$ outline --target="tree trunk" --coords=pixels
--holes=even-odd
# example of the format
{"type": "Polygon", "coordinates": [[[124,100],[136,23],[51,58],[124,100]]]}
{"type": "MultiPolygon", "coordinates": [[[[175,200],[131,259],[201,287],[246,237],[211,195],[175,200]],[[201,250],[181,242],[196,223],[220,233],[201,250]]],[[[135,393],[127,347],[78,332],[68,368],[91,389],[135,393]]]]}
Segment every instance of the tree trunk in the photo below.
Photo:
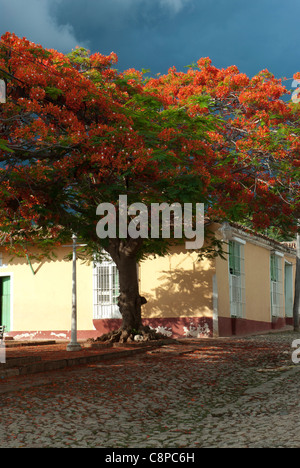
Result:
{"type": "Polygon", "coordinates": [[[300,332],[299,331],[299,325],[300,303],[300,234],[297,234],[297,244],[296,249],[297,253],[296,262],[296,268],[295,289],[294,300],[293,309],[293,315],[294,331],[300,332]]]}
{"type": "Polygon", "coordinates": [[[138,331],[142,327],[141,310],[141,297],[139,293],[137,262],[135,255],[133,257],[121,254],[117,265],[119,272],[119,280],[120,294],[118,300],[118,304],[123,320],[121,329],[129,331],[134,330],[138,331]]]}
{"type": "Polygon", "coordinates": [[[117,266],[119,273],[119,284],[120,294],[118,300],[118,304],[122,318],[122,324],[120,328],[99,337],[96,341],[122,342],[133,341],[136,335],[139,335],[139,341],[143,341],[154,340],[164,338],[163,335],[157,333],[147,326],[143,326],[141,315],[141,306],[147,302],[145,298],[140,296],[139,292],[137,254],[138,250],[142,243],[142,239],[135,239],[110,239],[110,243],[107,251],[110,255],[117,266]]]}

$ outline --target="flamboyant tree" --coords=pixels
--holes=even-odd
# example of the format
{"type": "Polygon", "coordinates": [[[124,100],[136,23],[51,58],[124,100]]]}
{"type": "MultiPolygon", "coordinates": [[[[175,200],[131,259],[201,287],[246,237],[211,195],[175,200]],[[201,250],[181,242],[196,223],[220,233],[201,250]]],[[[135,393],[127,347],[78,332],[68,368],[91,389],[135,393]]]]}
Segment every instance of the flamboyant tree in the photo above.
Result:
{"type": "MultiPolygon", "coordinates": [[[[280,193],[283,205],[292,207],[292,216],[291,223],[297,223],[296,243],[294,242],[296,246],[296,269],[294,293],[293,314],[294,331],[299,331],[300,309],[300,208],[300,169],[299,137],[300,133],[299,123],[300,109],[299,98],[296,102],[290,101],[289,106],[290,114],[285,126],[281,125],[279,128],[273,129],[272,142],[273,153],[276,155],[276,150],[278,143],[285,151],[285,158],[280,158],[272,157],[269,163],[269,169],[277,182],[277,189],[280,193]]],[[[300,76],[298,72],[295,77],[300,76]]]]}
{"type": "MultiPolygon", "coordinates": [[[[286,91],[281,82],[265,71],[251,80],[234,67],[220,70],[212,66],[209,59],[202,59],[185,73],[170,69],[167,75],[148,80],[136,69],[120,73],[112,68],[117,59],[114,53],[108,56],[77,49],[67,56],[6,33],[0,41],[0,77],[7,83],[7,102],[0,105],[0,223],[3,244],[17,253],[24,253],[34,243],[44,252],[51,251],[74,232],[87,244],[86,255],[103,250],[111,255],[119,270],[120,286],[119,306],[123,319],[122,327],[114,336],[125,340],[132,329],[142,330],[141,307],[143,300],[139,295],[136,262],[148,253],[164,255],[175,239],[154,239],[126,234],[103,239],[98,237],[96,209],[99,204],[111,203],[119,213],[119,195],[126,195],[128,204],[142,202],[146,207],[153,203],[204,203],[207,216],[212,220],[247,220],[258,230],[274,224],[284,231],[292,231],[297,224],[290,221],[295,218],[296,203],[282,204],[282,198],[290,196],[290,192],[269,170],[274,159],[280,163],[297,165],[297,157],[288,151],[280,138],[274,144],[274,131],[289,134],[287,129],[291,111],[281,98],[286,91]]],[[[201,252],[206,254],[219,244],[213,239],[201,252]]]]}
{"type": "Polygon", "coordinates": [[[197,61],[197,68],[192,68],[186,73],[177,72],[174,68],[168,75],[148,82],[148,86],[156,89],[170,100],[188,108],[191,114],[216,115],[221,117],[214,130],[209,133],[212,148],[219,163],[219,175],[223,180],[222,190],[217,190],[217,204],[211,208],[214,212],[221,207],[226,213],[227,205],[231,205],[231,216],[242,217],[243,211],[256,229],[263,229],[271,226],[278,226],[281,231],[292,232],[296,229],[295,217],[299,209],[299,198],[296,191],[292,194],[288,187],[294,182],[300,165],[299,152],[299,139],[295,131],[295,126],[290,123],[299,120],[299,108],[282,98],[288,93],[281,80],[277,79],[266,69],[251,79],[238,71],[235,66],[220,70],[212,65],[210,59],[206,58],[197,61]],[[207,96],[208,107],[198,104],[199,97],[207,96]],[[291,203],[279,203],[285,195],[291,203]],[[169,80],[171,72],[174,80],[169,80]],[[288,176],[290,184],[285,184],[288,176]]]}
{"type": "MultiPolygon", "coordinates": [[[[231,154],[234,166],[231,179],[227,177],[226,185],[228,189],[220,193],[217,206],[226,207],[226,196],[230,193],[232,198],[239,201],[233,208],[240,219],[259,230],[264,230],[270,227],[283,239],[296,234],[296,271],[294,303],[293,307],[294,329],[299,331],[300,299],[300,159],[299,121],[300,113],[299,98],[290,100],[282,99],[291,93],[266,69],[251,79],[239,73],[236,67],[230,67],[225,70],[219,70],[211,64],[210,58],[199,60],[196,69],[191,69],[187,74],[177,73],[175,69],[172,91],[165,87],[166,76],[151,82],[151,85],[166,93],[170,99],[174,96],[183,103],[192,98],[192,112],[212,112],[222,117],[222,121],[211,135],[215,150],[226,159],[231,154]],[[245,212],[241,211],[241,198],[236,196],[236,192],[241,186],[249,188],[243,194],[247,199],[245,212]],[[209,95],[209,107],[205,109],[197,107],[197,96],[209,95]],[[195,97],[195,86],[197,86],[197,94],[195,97]],[[239,172],[240,178],[235,172],[239,172]]],[[[296,73],[293,78],[299,82],[300,73],[296,73]]],[[[221,169],[228,170],[226,165],[221,169]]]]}
{"type": "Polygon", "coordinates": [[[125,329],[141,329],[141,305],[143,301],[139,294],[136,266],[137,259],[146,253],[166,253],[168,239],[145,239],[131,237],[98,239],[96,209],[100,203],[112,203],[118,208],[119,195],[127,195],[128,204],[140,202],[148,206],[152,202],[200,202],[206,200],[208,183],[207,176],[213,154],[204,134],[212,125],[213,118],[191,117],[177,107],[166,106],[162,98],[143,89],[143,75],[133,69],[119,75],[111,66],[116,60],[114,53],[107,57],[97,54],[90,55],[79,48],[68,57],[41,47],[8,33],[2,37],[0,48],[0,68],[7,83],[7,102],[1,106],[0,174],[1,180],[1,196],[0,207],[3,241],[16,253],[24,251],[35,242],[46,253],[75,232],[87,243],[87,251],[95,253],[102,248],[110,254],[119,269],[120,285],[119,305],[125,329]]]}

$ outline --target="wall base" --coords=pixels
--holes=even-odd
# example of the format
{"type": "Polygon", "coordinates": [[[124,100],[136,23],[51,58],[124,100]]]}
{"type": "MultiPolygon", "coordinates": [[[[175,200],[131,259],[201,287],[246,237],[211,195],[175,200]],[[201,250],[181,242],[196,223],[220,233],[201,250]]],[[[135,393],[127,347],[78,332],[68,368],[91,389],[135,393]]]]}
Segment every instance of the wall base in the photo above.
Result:
{"type": "MultiPolygon", "coordinates": [[[[148,326],[156,330],[157,332],[161,333],[167,337],[174,338],[178,338],[191,337],[198,338],[213,337],[213,325],[212,318],[204,317],[195,317],[191,318],[185,317],[180,317],[178,318],[161,318],[143,319],[143,325],[148,326]]],[[[121,326],[122,321],[117,319],[100,319],[93,321],[95,327],[99,334],[99,336],[110,331],[117,329],[121,326]]]]}
{"type": "MultiPolygon", "coordinates": [[[[193,338],[204,338],[213,336],[213,329],[212,318],[203,317],[197,318],[180,317],[182,318],[167,318],[143,319],[143,324],[149,326],[167,337],[176,338],[182,338],[186,337],[193,338]]],[[[60,331],[19,331],[7,333],[7,336],[12,337],[16,340],[23,341],[53,340],[57,341],[61,340],[66,341],[71,341],[71,331],[62,330],[60,331]]],[[[95,339],[103,334],[120,328],[123,320],[117,319],[101,319],[97,320],[93,320],[94,330],[78,330],[76,338],[80,341],[91,338],[95,339]]]]}
{"type": "MultiPolygon", "coordinates": [[[[44,330],[46,331],[19,331],[9,332],[5,335],[10,338],[12,338],[16,341],[41,341],[45,340],[64,341],[71,341],[71,331],[66,330],[56,331],[48,330],[50,331],[44,330]]],[[[77,335],[78,340],[86,340],[89,338],[95,338],[99,335],[97,331],[93,330],[78,330],[77,335]]]]}
{"type": "Polygon", "coordinates": [[[262,332],[267,332],[273,330],[278,330],[285,327],[287,324],[285,318],[273,318],[272,322],[264,322],[238,318],[234,318],[218,317],[219,332],[219,336],[236,336],[249,335],[262,332]]]}
{"type": "MultiPolygon", "coordinates": [[[[174,338],[209,338],[213,337],[213,319],[209,317],[182,317],[176,318],[172,317],[170,318],[163,318],[143,319],[143,324],[149,326],[167,337],[174,338]]],[[[280,330],[288,325],[292,325],[292,319],[280,318],[274,318],[272,322],[265,322],[234,318],[218,317],[219,337],[248,335],[275,330],[280,330]]],[[[36,341],[41,340],[70,341],[71,337],[71,331],[48,331],[24,331],[10,332],[5,335],[12,337],[16,340],[27,341],[36,341]]],[[[80,341],[90,338],[95,339],[103,334],[120,328],[122,321],[118,319],[101,319],[97,320],[93,320],[94,330],[78,330],[76,338],[80,341]]]]}

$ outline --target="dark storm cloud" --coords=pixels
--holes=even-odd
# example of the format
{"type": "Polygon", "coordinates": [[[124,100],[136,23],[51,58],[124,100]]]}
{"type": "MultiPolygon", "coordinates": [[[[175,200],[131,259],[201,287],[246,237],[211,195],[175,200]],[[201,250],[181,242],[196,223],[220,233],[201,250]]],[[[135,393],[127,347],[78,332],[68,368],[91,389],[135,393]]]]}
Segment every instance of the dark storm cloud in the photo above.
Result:
{"type": "Polygon", "coordinates": [[[300,5],[298,0],[217,0],[14,0],[0,0],[1,13],[0,20],[0,32],[13,31],[45,46],[68,52],[77,45],[84,45],[93,52],[98,51],[105,54],[115,51],[119,58],[118,68],[122,70],[128,68],[149,68],[152,74],[167,72],[168,68],[174,65],[180,70],[204,56],[209,56],[217,67],[225,67],[235,64],[242,71],[252,76],[266,67],[278,77],[290,77],[300,69],[300,58],[297,46],[300,34],[299,23],[300,5]]]}
{"type": "Polygon", "coordinates": [[[71,24],[78,39],[89,43],[90,49],[106,53],[113,51],[119,55],[119,68],[150,68],[152,73],[165,72],[173,65],[180,69],[204,56],[210,56],[216,66],[225,67],[234,64],[242,71],[252,76],[260,70],[267,68],[278,77],[290,76],[299,69],[300,61],[297,45],[299,38],[299,22],[300,6],[297,0],[226,0],[89,0],[64,0],[53,4],[52,12],[60,25],[71,24]]]}
{"type": "Polygon", "coordinates": [[[193,0],[90,0],[85,3],[80,0],[64,0],[60,3],[56,3],[52,8],[53,14],[62,25],[68,22],[73,26],[77,37],[82,41],[88,40],[92,51],[96,50],[106,54],[114,51],[118,54],[120,62],[119,66],[123,69],[132,67],[141,68],[150,68],[156,72],[166,70],[166,63],[173,66],[172,59],[181,51],[171,50],[177,45],[174,41],[174,36],[177,26],[178,17],[184,12],[189,12],[193,7],[193,0]],[[156,63],[152,62],[154,57],[156,63]]]}

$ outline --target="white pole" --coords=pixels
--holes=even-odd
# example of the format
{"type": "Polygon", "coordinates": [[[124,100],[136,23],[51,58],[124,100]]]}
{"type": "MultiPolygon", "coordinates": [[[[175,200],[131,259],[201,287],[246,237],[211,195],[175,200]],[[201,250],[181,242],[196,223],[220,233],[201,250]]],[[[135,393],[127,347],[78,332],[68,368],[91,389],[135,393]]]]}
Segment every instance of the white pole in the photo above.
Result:
{"type": "Polygon", "coordinates": [[[72,275],[72,306],[71,329],[71,342],[67,346],[67,351],[76,351],[81,349],[81,345],[77,341],[77,306],[76,283],[76,256],[77,238],[74,233],[72,237],[73,241],[73,263],[72,270],[73,268],[72,275]]]}

